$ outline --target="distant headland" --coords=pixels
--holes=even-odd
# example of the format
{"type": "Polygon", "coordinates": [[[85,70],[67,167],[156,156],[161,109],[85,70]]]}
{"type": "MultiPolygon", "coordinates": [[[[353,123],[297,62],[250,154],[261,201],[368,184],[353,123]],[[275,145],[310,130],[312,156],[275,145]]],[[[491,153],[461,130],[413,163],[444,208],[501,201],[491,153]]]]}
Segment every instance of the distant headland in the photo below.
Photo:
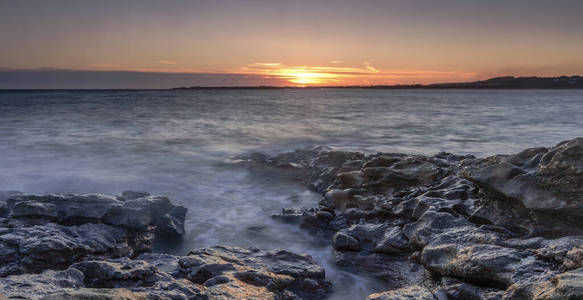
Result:
{"type": "Polygon", "coordinates": [[[519,77],[508,76],[504,77],[497,77],[481,81],[446,83],[424,84],[374,85],[324,86],[320,85],[309,86],[197,86],[172,88],[175,90],[188,90],[192,89],[196,90],[217,89],[319,89],[323,88],[346,89],[443,89],[583,89],[583,76],[536,77],[519,77]]]}

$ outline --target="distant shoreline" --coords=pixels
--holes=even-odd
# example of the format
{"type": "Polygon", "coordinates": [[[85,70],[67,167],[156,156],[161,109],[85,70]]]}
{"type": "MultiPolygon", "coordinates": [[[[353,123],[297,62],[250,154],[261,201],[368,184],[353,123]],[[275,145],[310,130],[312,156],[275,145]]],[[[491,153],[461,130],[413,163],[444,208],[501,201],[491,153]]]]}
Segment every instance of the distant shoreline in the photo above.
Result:
{"type": "Polygon", "coordinates": [[[448,83],[423,84],[397,85],[373,85],[325,86],[203,86],[181,87],[174,88],[171,90],[198,90],[221,89],[391,89],[395,90],[410,89],[522,89],[583,89],[583,76],[538,77],[515,77],[509,76],[507,77],[497,77],[481,81],[448,83]]]}
{"type": "Polygon", "coordinates": [[[484,90],[572,90],[583,89],[583,76],[538,77],[509,77],[498,77],[480,81],[466,82],[424,84],[377,85],[350,85],[346,86],[330,85],[324,86],[320,85],[316,86],[271,86],[267,85],[257,86],[199,86],[149,89],[145,88],[130,89],[100,88],[83,89],[69,88],[41,89],[0,89],[0,93],[5,92],[44,91],[48,92],[61,91],[130,91],[143,90],[156,91],[189,90],[285,90],[283,89],[296,90],[329,89],[367,89],[390,90],[436,90],[459,89],[484,90]]]}

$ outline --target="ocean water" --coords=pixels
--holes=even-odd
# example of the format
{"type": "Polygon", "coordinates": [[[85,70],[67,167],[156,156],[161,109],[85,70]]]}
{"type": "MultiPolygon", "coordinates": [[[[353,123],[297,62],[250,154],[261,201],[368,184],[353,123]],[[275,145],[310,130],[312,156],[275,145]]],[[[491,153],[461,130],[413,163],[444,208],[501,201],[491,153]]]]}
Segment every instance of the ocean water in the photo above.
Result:
{"type": "Polygon", "coordinates": [[[280,172],[267,169],[249,169],[233,163],[232,157],[251,152],[276,153],[314,145],[327,145],[339,149],[363,151],[369,153],[381,151],[432,154],[442,151],[483,156],[499,153],[514,153],[528,147],[551,146],[561,141],[583,135],[583,91],[545,90],[486,90],[421,90],[312,89],[304,90],[56,91],[0,91],[0,190],[15,190],[31,193],[74,192],[95,192],[113,194],[130,189],[168,195],[172,200],[187,207],[187,235],[181,244],[157,246],[157,251],[184,254],[192,248],[221,244],[271,249],[282,248],[311,255],[326,267],[328,279],[336,286],[331,299],[362,299],[371,292],[383,290],[382,283],[366,275],[338,268],[333,264],[333,251],[327,243],[302,231],[295,226],[279,223],[269,217],[286,207],[315,206],[320,197],[301,183],[280,172]]]}

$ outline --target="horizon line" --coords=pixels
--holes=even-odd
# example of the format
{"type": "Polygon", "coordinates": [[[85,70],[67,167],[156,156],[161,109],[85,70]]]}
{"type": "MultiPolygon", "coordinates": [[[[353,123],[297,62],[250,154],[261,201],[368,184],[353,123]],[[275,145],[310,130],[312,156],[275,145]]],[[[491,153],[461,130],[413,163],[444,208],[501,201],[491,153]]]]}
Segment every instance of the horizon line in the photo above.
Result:
{"type": "Polygon", "coordinates": [[[0,88],[0,91],[86,91],[127,91],[142,90],[161,91],[184,90],[200,90],[223,89],[329,89],[391,89],[395,90],[400,89],[524,89],[583,89],[583,75],[561,75],[548,77],[536,76],[501,76],[475,81],[467,81],[421,84],[422,83],[407,84],[391,84],[357,85],[246,85],[206,86],[202,85],[198,86],[186,86],[163,88],[0,88]],[[536,83],[530,82],[525,85],[516,85],[516,80],[539,80],[536,83]],[[545,84],[559,83],[554,86],[544,86],[536,85],[546,80],[545,84]],[[569,79],[566,86],[564,81],[560,82],[555,80],[569,79]],[[500,83],[501,80],[511,80],[514,82],[508,83],[509,82],[500,83]],[[553,80],[553,82],[548,82],[548,80],[553,80]]]}

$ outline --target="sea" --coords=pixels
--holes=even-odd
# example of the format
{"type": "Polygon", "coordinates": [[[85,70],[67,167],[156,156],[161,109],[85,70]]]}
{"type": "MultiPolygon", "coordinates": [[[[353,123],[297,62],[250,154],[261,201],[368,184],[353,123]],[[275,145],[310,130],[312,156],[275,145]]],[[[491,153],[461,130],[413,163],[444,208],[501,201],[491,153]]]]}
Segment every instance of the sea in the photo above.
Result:
{"type": "Polygon", "coordinates": [[[288,207],[315,207],[322,196],[309,190],[305,183],[273,169],[241,167],[236,158],[253,153],[275,154],[300,148],[324,145],[340,150],[368,152],[399,152],[431,155],[442,151],[483,157],[495,154],[512,154],[529,147],[548,146],[583,135],[583,90],[402,90],[356,89],[209,89],[205,90],[94,90],[0,91],[0,189],[42,194],[68,192],[118,194],[125,190],[144,190],[154,194],[167,195],[172,201],[188,208],[185,239],[181,242],[157,245],[155,251],[184,255],[191,249],[215,245],[251,246],[263,249],[283,249],[309,254],[326,268],[327,278],[335,287],[329,299],[363,299],[370,293],[383,290],[383,283],[367,274],[335,266],[333,251],[328,241],[303,231],[295,225],[281,223],[270,216],[288,207]]]}

